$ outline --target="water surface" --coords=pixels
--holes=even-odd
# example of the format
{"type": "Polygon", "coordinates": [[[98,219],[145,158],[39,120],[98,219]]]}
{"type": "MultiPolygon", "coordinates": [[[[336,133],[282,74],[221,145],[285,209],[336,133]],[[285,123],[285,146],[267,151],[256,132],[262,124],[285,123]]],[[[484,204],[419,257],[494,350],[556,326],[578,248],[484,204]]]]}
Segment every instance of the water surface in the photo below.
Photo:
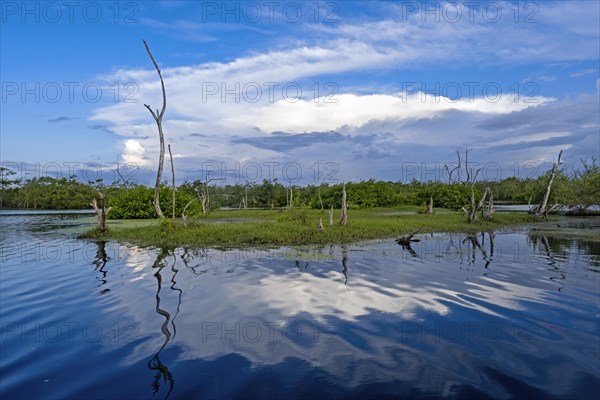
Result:
{"type": "MultiPolygon", "coordinates": [[[[390,240],[371,241],[345,246],[231,250],[181,248],[171,249],[143,248],[111,242],[93,242],[74,239],[74,233],[91,222],[83,215],[26,215],[1,215],[0,317],[1,321],[0,395],[3,399],[22,398],[362,398],[526,398],[597,399],[600,391],[600,249],[597,243],[542,236],[523,228],[515,231],[420,235],[421,241],[405,248],[390,240]]],[[[566,220],[570,225],[599,226],[599,219],[566,220]]]]}

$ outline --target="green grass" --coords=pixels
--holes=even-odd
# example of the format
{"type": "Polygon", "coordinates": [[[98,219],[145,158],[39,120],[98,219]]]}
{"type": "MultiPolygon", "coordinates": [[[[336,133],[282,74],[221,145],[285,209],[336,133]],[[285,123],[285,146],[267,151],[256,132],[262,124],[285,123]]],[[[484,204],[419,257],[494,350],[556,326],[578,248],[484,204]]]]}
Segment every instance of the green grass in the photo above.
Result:
{"type": "Polygon", "coordinates": [[[305,210],[299,211],[306,223],[296,220],[292,220],[289,212],[276,210],[215,211],[207,217],[191,221],[186,228],[178,220],[173,230],[171,223],[162,223],[155,220],[119,221],[109,221],[109,231],[105,234],[101,234],[96,230],[90,230],[83,234],[84,238],[117,240],[142,245],[149,245],[162,247],[193,246],[210,246],[222,248],[244,247],[283,246],[311,244],[338,244],[370,239],[387,238],[396,237],[422,227],[421,233],[438,232],[471,232],[495,229],[499,227],[524,224],[532,221],[531,216],[524,213],[496,213],[493,222],[479,222],[469,225],[464,215],[455,212],[441,213],[431,215],[417,214],[389,214],[397,209],[376,209],[372,210],[350,210],[347,226],[338,226],[339,210],[334,211],[334,226],[329,226],[327,213],[320,210],[305,210]],[[317,231],[317,222],[319,217],[323,217],[324,231],[317,231]]]}

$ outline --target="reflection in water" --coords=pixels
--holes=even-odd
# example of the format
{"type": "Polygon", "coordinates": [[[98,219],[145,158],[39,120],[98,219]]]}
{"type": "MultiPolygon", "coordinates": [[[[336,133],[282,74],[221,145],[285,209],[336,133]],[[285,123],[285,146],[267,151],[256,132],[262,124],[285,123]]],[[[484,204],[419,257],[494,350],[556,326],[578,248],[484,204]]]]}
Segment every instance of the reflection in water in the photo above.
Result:
{"type": "Polygon", "coordinates": [[[343,268],[342,272],[345,278],[344,284],[347,285],[348,277],[347,273],[348,269],[347,265],[348,261],[347,250],[347,246],[345,245],[341,245],[342,260],[342,264],[343,268]]]}
{"type": "Polygon", "coordinates": [[[492,261],[494,256],[494,236],[495,238],[494,232],[488,232],[489,242],[489,257],[486,250],[485,245],[485,232],[481,232],[482,244],[482,252],[483,258],[485,262],[484,268],[488,268],[492,261]]]}
{"type": "MultiPolygon", "coordinates": [[[[487,232],[488,240],[489,244],[486,244],[486,232],[480,232],[481,241],[478,237],[477,233],[469,233],[462,237],[461,234],[446,234],[448,243],[444,250],[445,256],[451,255],[452,257],[456,256],[461,266],[465,261],[465,254],[467,254],[466,260],[467,266],[474,267],[477,262],[477,254],[480,253],[484,262],[484,268],[488,269],[492,262],[494,257],[494,242],[495,236],[494,232],[487,232]]],[[[416,250],[412,247],[411,241],[400,242],[396,241],[401,247],[405,251],[413,258],[421,260],[425,262],[427,257],[427,251],[422,249],[416,250]],[[419,252],[425,252],[423,259],[419,252]]],[[[415,239],[413,242],[417,242],[415,239]]]]}
{"type": "MultiPolygon", "coordinates": [[[[69,263],[36,259],[25,269],[17,248],[4,249],[0,317],[3,324],[0,369],[0,398],[132,398],[149,397],[151,382],[155,398],[374,398],[513,398],[596,399],[600,389],[598,305],[600,272],[598,243],[528,234],[521,231],[492,232],[424,235],[408,249],[386,240],[310,249],[279,248],[260,251],[201,249],[158,250],[101,242],[94,244],[96,256],[90,269],[90,259],[76,252],[69,253],[69,263]],[[76,326],[102,327],[103,337],[91,341],[80,328],[53,341],[36,339],[51,334],[53,325],[76,326]],[[123,326],[135,325],[136,335],[124,335],[123,326]],[[115,257],[112,245],[118,246],[124,257],[115,257]],[[52,269],[52,273],[39,280],[38,272],[52,269]],[[98,290],[109,287],[111,291],[99,297],[98,290]],[[351,286],[349,282],[350,255],[352,259],[351,286]],[[29,333],[20,336],[20,324],[29,333]]],[[[65,243],[75,250],[88,243],[74,240],[65,243]]],[[[39,237],[20,230],[18,239],[39,237]]],[[[5,237],[13,234],[1,225],[5,237]]]]}
{"type": "Polygon", "coordinates": [[[560,277],[554,276],[549,277],[550,280],[557,282],[560,286],[558,289],[559,293],[565,287],[564,283],[558,281],[564,280],[566,278],[564,272],[559,268],[559,264],[555,259],[552,253],[550,245],[547,236],[543,235],[540,237],[542,245],[545,250],[545,253],[548,260],[548,264],[551,268],[549,271],[557,272],[560,277]]]}
{"type": "MultiPolygon", "coordinates": [[[[104,286],[107,282],[107,271],[104,269],[107,263],[111,259],[107,255],[105,247],[107,242],[105,241],[99,241],[95,244],[97,244],[97,249],[95,257],[93,264],[95,265],[95,269],[101,272],[102,276],[101,281],[98,287],[104,286]]],[[[109,287],[104,289],[99,293],[104,294],[110,291],[109,287]]]]}
{"type": "Polygon", "coordinates": [[[418,254],[415,252],[410,243],[411,242],[408,242],[404,243],[398,243],[402,248],[404,250],[408,252],[411,256],[415,258],[419,258],[418,254]]]}
{"type": "MultiPolygon", "coordinates": [[[[295,260],[295,265],[297,269],[301,272],[302,272],[301,260],[295,260]]],[[[308,268],[308,264],[307,260],[304,264],[304,268],[305,270],[308,268]]]]}
{"type": "Polygon", "coordinates": [[[175,268],[176,262],[176,257],[173,251],[173,263],[170,270],[173,272],[170,289],[178,292],[178,301],[175,315],[171,318],[170,313],[161,308],[161,299],[160,294],[162,287],[162,277],[161,272],[166,266],[165,260],[169,253],[168,250],[163,249],[156,259],[153,268],[159,268],[154,275],[157,281],[156,302],[155,312],[159,315],[165,318],[161,327],[161,331],[165,338],[164,342],[158,351],[154,355],[148,363],[148,368],[156,372],[153,383],[153,394],[155,394],[160,390],[161,377],[164,384],[168,382],[168,391],[164,398],[167,399],[173,390],[175,382],[173,376],[168,367],[161,362],[160,358],[160,354],[166,346],[176,335],[176,330],[175,319],[179,312],[181,304],[182,290],[175,287],[176,283],[175,277],[179,271],[175,268]],[[169,329],[169,322],[173,328],[173,335],[169,329]]]}

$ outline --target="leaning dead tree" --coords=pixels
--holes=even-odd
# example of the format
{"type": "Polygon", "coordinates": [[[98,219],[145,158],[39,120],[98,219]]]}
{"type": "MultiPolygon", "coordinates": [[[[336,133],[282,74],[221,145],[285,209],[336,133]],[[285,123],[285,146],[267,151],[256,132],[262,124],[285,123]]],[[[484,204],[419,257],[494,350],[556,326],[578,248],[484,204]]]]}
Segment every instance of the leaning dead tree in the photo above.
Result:
{"type": "Polygon", "coordinates": [[[106,218],[111,209],[111,207],[106,208],[105,203],[104,194],[98,190],[99,196],[99,201],[94,197],[90,204],[94,209],[96,213],[98,220],[98,226],[102,233],[106,231],[106,218]]]}
{"type": "Polygon", "coordinates": [[[535,206],[530,208],[529,212],[535,215],[536,218],[543,218],[547,219],[547,215],[551,212],[559,208],[558,202],[549,208],[548,203],[550,195],[553,182],[559,166],[561,163],[562,149],[559,153],[557,162],[553,164],[544,194],[542,199],[539,204],[535,206]]]}
{"type": "Polygon", "coordinates": [[[347,217],[347,195],[345,187],[345,182],[343,185],[342,197],[341,212],[341,214],[339,224],[343,226],[347,224],[348,215],[347,217]]]}
{"type": "Polygon", "coordinates": [[[183,209],[181,215],[184,226],[187,226],[187,211],[188,207],[194,202],[199,200],[196,198],[194,198],[187,203],[183,209]]]}
{"type": "Polygon", "coordinates": [[[163,168],[165,148],[164,143],[164,138],[162,124],[163,117],[166,109],[166,94],[165,87],[161,72],[145,40],[143,42],[148,54],[156,69],[161,83],[163,102],[161,110],[153,111],[151,107],[147,104],[143,105],[149,110],[157,125],[159,136],[160,146],[160,150],[158,167],[154,193],[153,203],[156,213],[160,218],[164,218],[164,215],[161,209],[160,205],[159,192],[163,168]]]}

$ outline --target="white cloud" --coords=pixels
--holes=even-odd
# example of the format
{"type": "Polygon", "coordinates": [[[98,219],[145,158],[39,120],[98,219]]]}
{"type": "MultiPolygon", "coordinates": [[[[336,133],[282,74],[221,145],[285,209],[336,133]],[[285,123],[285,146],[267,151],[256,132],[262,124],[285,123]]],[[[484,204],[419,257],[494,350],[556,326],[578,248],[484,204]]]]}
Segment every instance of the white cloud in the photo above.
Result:
{"type": "Polygon", "coordinates": [[[576,72],[571,74],[570,76],[576,78],[576,77],[580,77],[597,73],[597,69],[593,68],[592,69],[588,69],[576,72]]]}
{"type": "MultiPolygon", "coordinates": [[[[351,175],[360,171],[377,174],[358,165],[361,157],[407,157],[438,158],[448,153],[447,146],[455,148],[476,145],[483,151],[491,146],[515,146],[524,141],[535,146],[558,130],[563,141],[581,129],[576,126],[566,126],[560,105],[569,106],[570,101],[538,96],[532,104],[505,96],[494,102],[479,96],[469,100],[465,96],[457,101],[418,94],[406,98],[384,82],[377,86],[370,85],[370,92],[359,94],[344,90],[334,96],[338,103],[325,103],[321,96],[314,102],[308,81],[332,78],[341,74],[394,69],[415,70],[424,65],[511,65],[535,62],[598,59],[598,23],[589,16],[598,6],[581,3],[572,5],[546,3],[540,6],[538,23],[515,23],[512,17],[503,18],[499,23],[490,23],[479,18],[471,23],[466,16],[457,23],[402,23],[399,6],[390,5],[384,20],[307,26],[307,35],[302,42],[289,38],[274,50],[242,56],[230,62],[215,62],[162,69],[166,84],[168,101],[164,124],[166,141],[172,144],[180,160],[178,168],[198,169],[198,160],[217,159],[233,162],[289,157],[310,162],[336,155],[336,159],[354,163],[345,170],[351,175]],[[339,131],[348,139],[344,145],[327,143],[305,144],[302,149],[277,150],[232,140],[241,137],[257,137],[257,128],[262,135],[277,131],[292,133],[339,131]],[[482,129],[479,125],[491,117],[504,115],[508,118],[527,116],[528,120],[507,130],[482,129]],[[300,82],[304,96],[294,104],[284,100],[280,87],[289,82],[300,82]],[[244,97],[243,86],[253,83],[261,87],[262,95],[255,103],[244,97]],[[238,85],[240,99],[220,96],[224,88],[233,89],[238,85]],[[406,152],[399,145],[420,145],[421,151],[406,152]],[[583,28],[572,26],[573,18],[591,22],[583,28]],[[553,119],[563,124],[555,128],[539,125],[553,119]],[[267,82],[279,82],[271,99],[267,82]],[[207,89],[214,89],[212,82],[217,85],[219,94],[207,96],[207,89]],[[358,142],[357,136],[368,136],[369,141],[358,142]],[[533,123],[535,113],[542,117],[533,123]],[[374,133],[386,133],[381,136],[369,136],[374,133]]],[[[156,127],[143,102],[159,108],[161,102],[160,83],[148,60],[147,70],[123,69],[103,78],[109,82],[137,82],[139,103],[121,103],[97,109],[91,119],[113,122],[113,132],[131,139],[124,142],[124,153],[129,160],[149,165],[155,162],[158,149],[156,127]]],[[[593,122],[593,111],[589,111],[589,99],[578,99],[579,108],[572,108],[572,113],[579,114],[585,109],[588,115],[576,117],[586,123],[593,122]]],[[[521,157],[540,159],[548,156],[547,150],[538,149],[522,152],[521,157]]],[[[508,17],[514,5],[501,3],[508,17]]],[[[487,158],[507,159],[505,155],[492,155],[487,158]]],[[[518,149],[512,149],[512,155],[517,157],[518,149]]]]}
{"type": "Polygon", "coordinates": [[[139,141],[133,139],[129,139],[122,144],[124,145],[123,160],[127,163],[134,164],[141,167],[146,166],[150,164],[148,160],[144,158],[145,150],[139,141]]]}

